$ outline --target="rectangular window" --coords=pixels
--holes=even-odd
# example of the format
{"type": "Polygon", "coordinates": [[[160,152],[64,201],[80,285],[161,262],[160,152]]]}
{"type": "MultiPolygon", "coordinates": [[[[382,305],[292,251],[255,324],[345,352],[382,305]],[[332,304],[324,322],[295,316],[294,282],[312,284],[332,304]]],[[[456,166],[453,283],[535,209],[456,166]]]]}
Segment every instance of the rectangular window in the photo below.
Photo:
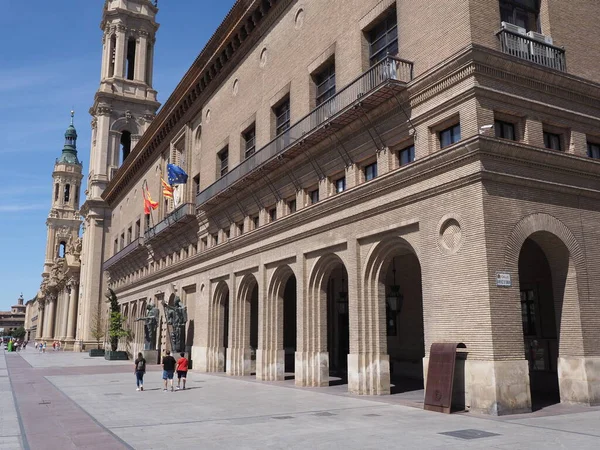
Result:
{"type": "Polygon", "coordinates": [[[135,232],[135,239],[137,239],[140,237],[141,231],[141,222],[139,219],[136,221],[135,232]]]}
{"type": "Polygon", "coordinates": [[[539,31],[539,20],[540,4],[539,0],[500,0],[499,3],[500,9],[501,21],[510,23],[520,27],[524,28],[528,31],[539,31]]]}
{"type": "Polygon", "coordinates": [[[114,245],[113,254],[117,254],[119,250],[118,247],[118,239],[117,237],[114,241],[114,245]]]}
{"type": "Polygon", "coordinates": [[[364,167],[364,173],[365,181],[368,181],[372,180],[377,177],[377,163],[375,162],[364,167]]]}
{"type": "Polygon", "coordinates": [[[255,125],[252,125],[247,131],[243,133],[244,145],[244,158],[247,158],[256,152],[256,132],[255,125]]]}
{"type": "Polygon", "coordinates": [[[228,146],[222,150],[218,153],[219,173],[221,177],[225,175],[228,171],[228,146]]]}
{"type": "Polygon", "coordinates": [[[590,143],[588,143],[588,157],[596,159],[600,159],[600,144],[590,143]]]}
{"type": "Polygon", "coordinates": [[[269,217],[269,222],[273,222],[277,220],[277,212],[276,207],[269,209],[268,213],[269,217]]]}
{"type": "Polygon", "coordinates": [[[398,152],[400,166],[404,166],[409,164],[413,162],[415,159],[415,149],[414,145],[412,145],[398,152]]]}
{"type": "Polygon", "coordinates": [[[382,60],[388,55],[396,55],[398,52],[398,44],[397,21],[396,9],[392,9],[368,34],[369,51],[370,65],[372,66],[382,60]]]}
{"type": "Polygon", "coordinates": [[[193,181],[194,191],[196,195],[199,194],[200,190],[200,176],[198,173],[195,177],[194,175],[193,181]]]}
{"type": "Polygon", "coordinates": [[[341,177],[343,178],[340,178],[335,181],[335,185],[336,193],[340,193],[346,190],[346,181],[345,177],[341,177]]]}
{"type": "Polygon", "coordinates": [[[122,250],[124,248],[125,244],[125,233],[122,233],[120,237],[120,249],[122,250]]]}
{"type": "Polygon", "coordinates": [[[259,215],[255,215],[251,220],[252,220],[253,229],[258,229],[259,227],[259,215]]]}
{"type": "Polygon", "coordinates": [[[230,229],[228,228],[229,229],[225,229],[223,232],[225,240],[225,241],[229,241],[230,237],[230,229]]]}
{"type": "Polygon", "coordinates": [[[544,132],[543,134],[544,140],[544,144],[547,149],[550,149],[560,151],[562,150],[561,137],[561,135],[556,133],[544,132]]]}
{"type": "Polygon", "coordinates": [[[495,137],[505,139],[511,140],[515,141],[516,139],[515,127],[513,123],[502,121],[497,119],[494,123],[495,137]]]}
{"type": "Polygon", "coordinates": [[[275,119],[276,125],[276,136],[284,132],[290,128],[290,102],[289,97],[278,106],[274,108],[275,119]]]}
{"type": "Polygon", "coordinates": [[[150,215],[148,214],[146,215],[145,216],[145,230],[147,231],[150,227],[150,215]]]}
{"type": "Polygon", "coordinates": [[[241,222],[236,223],[237,233],[238,236],[242,235],[244,232],[244,223],[243,221],[241,222]]]}
{"type": "Polygon", "coordinates": [[[320,106],[336,94],[335,67],[335,63],[333,62],[328,65],[319,73],[314,76],[314,80],[316,85],[316,106],[320,106]]]}
{"type": "Polygon", "coordinates": [[[212,236],[213,245],[215,245],[215,246],[219,244],[219,235],[218,233],[214,233],[212,236]]]}
{"type": "Polygon", "coordinates": [[[132,227],[129,227],[127,231],[127,244],[130,244],[133,240],[133,232],[132,227]]]}
{"type": "Polygon", "coordinates": [[[288,210],[289,214],[296,212],[297,208],[297,206],[296,199],[292,199],[287,202],[288,210]]]}
{"type": "Polygon", "coordinates": [[[319,202],[319,190],[317,189],[310,191],[309,194],[310,203],[313,204],[317,204],[315,203],[319,202]]]}
{"type": "Polygon", "coordinates": [[[445,129],[439,132],[440,148],[444,148],[457,142],[461,139],[461,132],[460,123],[445,129]]]}

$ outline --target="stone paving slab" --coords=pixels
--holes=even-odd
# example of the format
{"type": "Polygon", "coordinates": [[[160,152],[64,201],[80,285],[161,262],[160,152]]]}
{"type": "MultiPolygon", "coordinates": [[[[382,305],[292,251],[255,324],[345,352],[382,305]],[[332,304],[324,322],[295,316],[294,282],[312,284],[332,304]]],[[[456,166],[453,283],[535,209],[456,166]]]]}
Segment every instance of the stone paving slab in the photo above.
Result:
{"type": "Polygon", "coordinates": [[[4,349],[0,357],[0,450],[19,450],[24,449],[22,439],[20,426],[12,392],[12,388],[6,364],[6,356],[12,357],[12,355],[7,355],[4,349]]]}
{"type": "MultiPolygon", "coordinates": [[[[61,408],[73,407],[79,412],[77,416],[66,414],[71,428],[64,431],[73,436],[69,447],[30,447],[35,448],[101,448],[170,449],[380,449],[384,448],[439,449],[522,449],[541,448],[600,449],[600,408],[573,408],[569,414],[511,416],[507,419],[467,414],[443,415],[397,404],[377,398],[339,395],[339,389],[290,389],[290,383],[260,383],[246,379],[189,372],[187,391],[163,392],[160,368],[155,366],[145,375],[145,392],[136,391],[132,367],[114,362],[100,363],[96,367],[83,358],[88,355],[64,353],[33,361],[38,367],[23,367],[23,376],[37,376],[48,385],[36,380],[35,389],[43,388],[38,394],[38,398],[61,398],[66,402],[61,408]],[[112,437],[111,445],[98,445],[107,436],[112,437]],[[91,419],[97,428],[86,431],[91,419]]],[[[39,434],[57,432],[53,427],[43,425],[39,434]]],[[[24,421],[35,418],[35,407],[32,416],[25,416],[24,421]]],[[[33,360],[36,356],[25,354],[23,358],[33,360]]],[[[3,448],[0,440],[0,449],[11,448],[8,442],[3,448]]],[[[18,402],[22,394],[17,392],[18,402]]]]}

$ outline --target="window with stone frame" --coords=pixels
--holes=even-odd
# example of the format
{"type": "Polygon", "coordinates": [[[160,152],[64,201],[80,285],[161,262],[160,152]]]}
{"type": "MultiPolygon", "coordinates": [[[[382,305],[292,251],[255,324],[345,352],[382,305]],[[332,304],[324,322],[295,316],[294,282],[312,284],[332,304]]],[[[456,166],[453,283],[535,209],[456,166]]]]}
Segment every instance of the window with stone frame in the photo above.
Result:
{"type": "Polygon", "coordinates": [[[297,211],[297,203],[296,198],[292,198],[287,201],[287,206],[288,214],[291,214],[297,211]]]}
{"type": "Polygon", "coordinates": [[[338,178],[334,181],[335,193],[338,194],[344,192],[346,189],[346,179],[343,175],[343,177],[338,178]]]}
{"type": "Polygon", "coordinates": [[[312,76],[316,87],[316,105],[317,107],[324,103],[335,95],[336,91],[335,62],[333,59],[328,63],[318,72],[312,76]]]}
{"type": "Polygon", "coordinates": [[[377,177],[378,173],[377,166],[377,162],[373,162],[364,166],[363,170],[364,178],[365,182],[370,181],[377,177]]]}
{"type": "Polygon", "coordinates": [[[277,220],[277,209],[274,205],[272,208],[268,209],[269,222],[273,222],[277,220]]]}
{"type": "Polygon", "coordinates": [[[411,145],[403,149],[398,152],[398,158],[400,167],[407,165],[415,161],[415,149],[414,145],[411,145]]]}
{"type": "Polygon", "coordinates": [[[561,134],[548,131],[543,131],[544,144],[545,148],[558,151],[562,151],[563,147],[562,143],[563,135],[561,134]]]}
{"type": "Polygon", "coordinates": [[[219,176],[221,177],[228,173],[228,165],[229,149],[227,145],[226,147],[221,150],[217,155],[219,172],[219,176]]]}
{"type": "Polygon", "coordinates": [[[540,0],[499,0],[499,4],[501,21],[505,22],[524,28],[528,31],[540,31],[539,21],[540,7],[540,0]]]}
{"type": "Polygon", "coordinates": [[[135,239],[137,239],[140,237],[141,231],[141,222],[139,218],[136,222],[135,227],[135,239]]]}
{"type": "Polygon", "coordinates": [[[396,56],[398,52],[398,40],[397,17],[396,8],[391,8],[367,33],[367,37],[369,48],[369,59],[371,67],[381,61],[389,55],[396,56]]]}
{"type": "Polygon", "coordinates": [[[461,137],[461,130],[460,123],[454,125],[444,129],[439,132],[439,136],[440,148],[444,148],[449,146],[460,141],[461,137]]]}
{"type": "Polygon", "coordinates": [[[242,135],[244,144],[244,159],[248,158],[256,152],[256,130],[254,122],[242,135]]]}
{"type": "Polygon", "coordinates": [[[290,122],[291,118],[290,109],[290,100],[288,96],[273,109],[275,117],[275,131],[276,137],[290,128],[290,122]]]}
{"type": "Polygon", "coordinates": [[[309,190],[308,194],[309,200],[311,205],[319,202],[319,191],[317,187],[316,189],[309,190]]]}
{"type": "Polygon", "coordinates": [[[494,120],[494,129],[495,137],[498,138],[516,141],[517,139],[515,125],[514,123],[509,122],[501,120],[494,120]]]}
{"type": "Polygon", "coordinates": [[[591,158],[596,159],[600,159],[600,143],[595,143],[589,142],[587,143],[588,151],[588,156],[591,158]]]}

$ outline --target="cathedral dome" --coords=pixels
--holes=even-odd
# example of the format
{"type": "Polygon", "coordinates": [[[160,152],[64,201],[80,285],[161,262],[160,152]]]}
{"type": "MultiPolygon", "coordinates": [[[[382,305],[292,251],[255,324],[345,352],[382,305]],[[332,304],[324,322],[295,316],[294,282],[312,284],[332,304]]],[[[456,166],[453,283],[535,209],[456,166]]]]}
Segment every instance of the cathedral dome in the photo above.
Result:
{"type": "Polygon", "coordinates": [[[77,133],[73,123],[74,111],[71,111],[71,122],[67,129],[65,133],[65,142],[61,157],[56,161],[60,163],[75,164],[80,164],[77,157],[76,144],[77,137],[77,133]]]}

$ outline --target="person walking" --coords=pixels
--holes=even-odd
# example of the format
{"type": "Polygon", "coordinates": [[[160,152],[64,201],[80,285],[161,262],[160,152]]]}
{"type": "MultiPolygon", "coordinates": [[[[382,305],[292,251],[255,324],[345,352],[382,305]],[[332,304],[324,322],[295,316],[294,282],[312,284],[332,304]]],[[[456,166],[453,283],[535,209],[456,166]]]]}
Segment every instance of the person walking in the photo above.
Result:
{"type": "Polygon", "coordinates": [[[163,365],[163,373],[164,387],[163,391],[167,393],[167,380],[170,380],[171,391],[175,390],[174,389],[173,384],[173,378],[176,364],[176,360],[170,355],[170,351],[168,349],[166,352],[166,356],[164,356],[162,361],[163,365]]]}
{"type": "Polygon", "coordinates": [[[178,376],[177,390],[179,390],[182,379],[183,381],[183,390],[185,390],[187,373],[188,371],[188,361],[185,357],[184,351],[180,353],[181,358],[177,360],[177,378],[178,376]]]}
{"type": "Polygon", "coordinates": [[[136,377],[137,391],[143,391],[143,379],[146,369],[146,361],[141,352],[139,352],[136,360],[135,361],[135,366],[134,370],[136,377]]]}

